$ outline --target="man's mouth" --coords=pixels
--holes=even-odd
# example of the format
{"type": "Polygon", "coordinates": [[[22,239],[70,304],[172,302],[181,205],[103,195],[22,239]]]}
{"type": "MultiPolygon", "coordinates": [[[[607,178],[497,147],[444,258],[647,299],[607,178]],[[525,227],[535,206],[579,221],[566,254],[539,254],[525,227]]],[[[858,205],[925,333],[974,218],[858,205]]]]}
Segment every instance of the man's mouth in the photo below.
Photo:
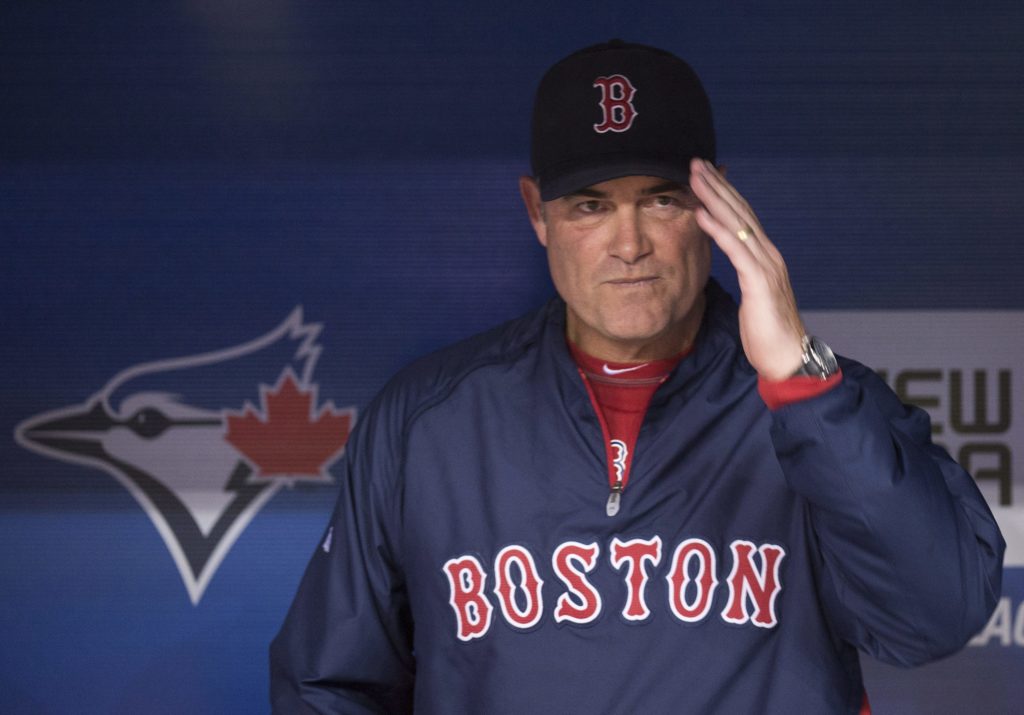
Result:
{"type": "Polygon", "coordinates": [[[633,286],[640,286],[652,283],[659,278],[656,276],[640,276],[638,277],[613,279],[606,282],[612,285],[628,287],[633,286]]]}

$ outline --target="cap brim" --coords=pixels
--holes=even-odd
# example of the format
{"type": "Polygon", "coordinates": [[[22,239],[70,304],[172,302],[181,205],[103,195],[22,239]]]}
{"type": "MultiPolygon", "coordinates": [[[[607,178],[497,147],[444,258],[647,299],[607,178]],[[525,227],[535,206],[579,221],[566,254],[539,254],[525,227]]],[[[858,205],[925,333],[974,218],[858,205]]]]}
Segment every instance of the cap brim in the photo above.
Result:
{"type": "Polygon", "coordinates": [[[600,166],[586,166],[563,172],[556,172],[538,177],[541,197],[543,201],[550,201],[602,182],[626,176],[655,176],[686,185],[689,180],[689,161],[642,160],[633,158],[624,160],[603,162],[600,166]]]}

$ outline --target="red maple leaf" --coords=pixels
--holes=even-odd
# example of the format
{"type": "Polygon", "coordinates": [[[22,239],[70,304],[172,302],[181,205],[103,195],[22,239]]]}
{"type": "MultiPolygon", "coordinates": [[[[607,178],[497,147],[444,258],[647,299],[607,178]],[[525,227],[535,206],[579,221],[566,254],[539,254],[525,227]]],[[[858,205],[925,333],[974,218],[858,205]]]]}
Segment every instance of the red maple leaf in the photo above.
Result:
{"type": "Polygon", "coordinates": [[[261,388],[262,414],[258,413],[247,403],[241,415],[228,415],[226,440],[242,453],[257,470],[257,476],[264,478],[271,476],[314,479],[320,481],[330,479],[325,470],[340,454],[347,440],[352,424],[352,410],[337,410],[329,402],[314,415],[315,388],[301,391],[291,370],[286,369],[274,389],[261,388]]]}

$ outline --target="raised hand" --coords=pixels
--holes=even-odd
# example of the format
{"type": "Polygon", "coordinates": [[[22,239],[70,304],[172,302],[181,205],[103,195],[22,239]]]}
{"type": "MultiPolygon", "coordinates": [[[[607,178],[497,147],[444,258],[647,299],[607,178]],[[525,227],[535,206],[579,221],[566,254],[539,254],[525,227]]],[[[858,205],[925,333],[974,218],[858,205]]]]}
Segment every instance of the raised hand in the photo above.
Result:
{"type": "Polygon", "coordinates": [[[739,323],[743,347],[748,360],[761,376],[770,380],[782,380],[792,375],[802,364],[802,338],[805,332],[782,256],[767,236],[749,204],[711,163],[701,159],[692,159],[690,167],[690,186],[702,205],[696,212],[697,223],[715,242],[727,257],[737,272],[740,295],[739,323]]]}

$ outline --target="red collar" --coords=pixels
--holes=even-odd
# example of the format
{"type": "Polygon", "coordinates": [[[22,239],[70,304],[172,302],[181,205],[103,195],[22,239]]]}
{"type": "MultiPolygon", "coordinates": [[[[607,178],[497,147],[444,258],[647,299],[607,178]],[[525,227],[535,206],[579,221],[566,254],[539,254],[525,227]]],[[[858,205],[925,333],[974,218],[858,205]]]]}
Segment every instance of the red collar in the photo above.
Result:
{"type": "Polygon", "coordinates": [[[571,341],[567,339],[568,346],[575,362],[591,380],[625,385],[630,384],[648,384],[652,382],[659,383],[665,379],[677,365],[692,349],[688,349],[672,357],[644,362],[627,363],[608,361],[587,354],[571,341]]]}

